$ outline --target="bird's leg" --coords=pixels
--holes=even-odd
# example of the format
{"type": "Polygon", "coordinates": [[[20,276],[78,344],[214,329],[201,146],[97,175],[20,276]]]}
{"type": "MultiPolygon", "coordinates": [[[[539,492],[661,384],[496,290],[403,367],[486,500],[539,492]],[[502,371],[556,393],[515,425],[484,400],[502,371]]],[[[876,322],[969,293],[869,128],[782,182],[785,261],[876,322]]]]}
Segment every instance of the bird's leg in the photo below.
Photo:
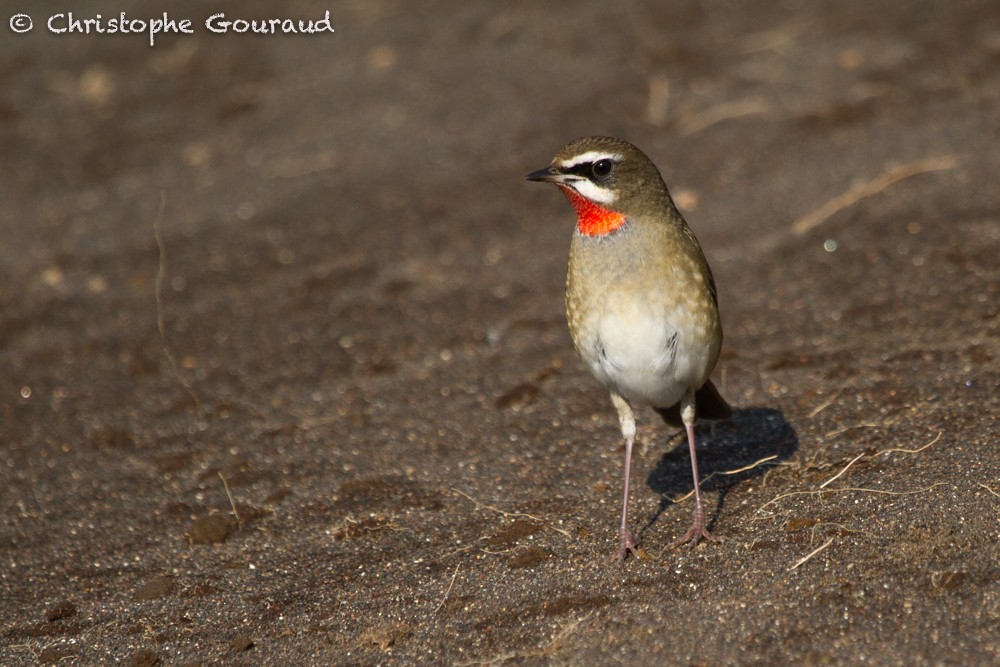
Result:
{"type": "Polygon", "coordinates": [[[696,415],[694,392],[689,390],[681,401],[681,417],[686,429],[692,468],[695,497],[695,506],[692,519],[692,524],[688,531],[671,545],[671,549],[689,542],[693,547],[701,539],[712,541],[719,541],[707,530],[707,525],[704,506],[700,490],[700,479],[697,461],[694,430],[696,415]]]}
{"type": "Polygon", "coordinates": [[[613,559],[619,561],[624,560],[629,552],[636,554],[636,542],[627,525],[627,515],[630,485],[630,477],[631,457],[636,431],[636,425],[632,410],[626,400],[612,391],[611,398],[618,412],[621,430],[625,441],[624,476],[624,485],[622,515],[619,536],[619,544],[613,559]]]}

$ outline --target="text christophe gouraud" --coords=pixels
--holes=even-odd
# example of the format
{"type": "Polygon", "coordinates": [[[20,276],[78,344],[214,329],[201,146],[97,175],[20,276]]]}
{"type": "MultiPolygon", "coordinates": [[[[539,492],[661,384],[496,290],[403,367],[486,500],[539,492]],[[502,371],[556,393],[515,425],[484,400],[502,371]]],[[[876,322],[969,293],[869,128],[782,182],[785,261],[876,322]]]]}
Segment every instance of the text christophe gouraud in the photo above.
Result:
{"type": "MultiPolygon", "coordinates": [[[[148,36],[149,45],[154,46],[157,35],[176,34],[191,35],[197,31],[195,20],[185,18],[181,19],[172,17],[166,12],[154,18],[133,18],[124,12],[108,17],[97,14],[84,18],[71,12],[53,14],[46,19],[45,24],[49,32],[58,35],[71,34],[104,35],[142,34],[148,36]]],[[[223,13],[215,13],[203,21],[204,29],[216,34],[245,33],[266,35],[334,33],[334,28],[331,23],[330,12],[326,11],[322,18],[309,20],[282,18],[232,18],[223,13]]],[[[34,21],[29,14],[20,13],[10,17],[9,26],[14,33],[28,33],[34,29],[34,21]]]]}

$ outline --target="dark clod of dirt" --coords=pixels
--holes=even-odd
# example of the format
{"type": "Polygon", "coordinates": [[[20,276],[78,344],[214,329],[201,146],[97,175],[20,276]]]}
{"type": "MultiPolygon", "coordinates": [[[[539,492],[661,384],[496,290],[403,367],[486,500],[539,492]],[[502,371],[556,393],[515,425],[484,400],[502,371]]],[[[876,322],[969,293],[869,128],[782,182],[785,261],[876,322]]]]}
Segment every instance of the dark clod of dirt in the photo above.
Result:
{"type": "Polygon", "coordinates": [[[172,578],[168,576],[162,576],[149,580],[144,584],[134,593],[134,601],[146,601],[164,597],[172,593],[175,589],[176,585],[172,578]]]}
{"type": "Polygon", "coordinates": [[[142,649],[131,656],[128,664],[132,667],[155,667],[161,664],[161,659],[157,653],[150,649],[142,649]]]}
{"type": "Polygon", "coordinates": [[[538,547],[530,546],[516,552],[507,559],[507,565],[513,569],[532,567],[548,560],[553,556],[552,552],[538,547]]]}
{"type": "Polygon", "coordinates": [[[497,408],[506,409],[518,410],[535,402],[541,394],[540,388],[536,385],[532,383],[522,383],[509,390],[496,399],[495,404],[497,408]]]}
{"type": "Polygon", "coordinates": [[[91,448],[95,450],[121,450],[132,449],[135,444],[131,434],[124,429],[116,428],[105,428],[96,431],[91,435],[90,444],[91,448]]]}
{"type": "Polygon", "coordinates": [[[933,588],[943,590],[951,590],[961,587],[969,581],[970,577],[968,572],[958,571],[940,571],[931,573],[931,583],[933,588]]]}
{"type": "Polygon", "coordinates": [[[198,518],[194,521],[186,534],[190,544],[218,544],[224,542],[237,527],[237,523],[234,517],[222,514],[212,514],[198,518]]]}
{"type": "Polygon", "coordinates": [[[254,647],[254,641],[247,635],[240,635],[231,640],[230,645],[231,649],[236,652],[244,652],[254,647]]]}
{"type": "Polygon", "coordinates": [[[43,622],[22,626],[17,630],[17,634],[24,637],[38,638],[53,637],[61,637],[77,635],[81,630],[79,623],[64,620],[61,622],[43,622]]]}
{"type": "Polygon", "coordinates": [[[801,517],[797,518],[794,518],[787,521],[784,527],[786,531],[793,532],[812,527],[819,523],[819,520],[811,517],[801,517]]]}
{"type": "Polygon", "coordinates": [[[337,527],[333,531],[332,535],[334,539],[339,542],[353,539],[367,533],[391,526],[390,518],[383,514],[366,517],[360,520],[346,519],[337,527]]]}
{"type": "Polygon", "coordinates": [[[269,504],[277,503],[291,495],[292,495],[292,491],[286,487],[279,487],[272,492],[264,501],[269,504]]]}
{"type": "Polygon", "coordinates": [[[68,649],[59,647],[49,647],[42,650],[38,655],[38,663],[41,665],[51,665],[66,664],[62,661],[66,661],[74,655],[68,649]]]}
{"type": "Polygon", "coordinates": [[[396,475],[386,475],[348,481],[341,486],[335,498],[339,507],[349,511],[370,511],[375,508],[391,508],[396,510],[408,508],[416,508],[432,510],[439,510],[443,508],[443,504],[435,494],[426,490],[418,483],[405,477],[396,475]]]}
{"type": "Polygon", "coordinates": [[[180,452],[157,457],[154,462],[157,471],[166,474],[178,472],[188,467],[191,463],[194,457],[190,452],[180,452]]]}
{"type": "Polygon", "coordinates": [[[76,606],[70,600],[62,600],[48,610],[46,614],[46,620],[49,622],[54,622],[74,616],[77,612],[76,606]]]}
{"type": "Polygon", "coordinates": [[[358,645],[362,646],[375,644],[381,651],[385,651],[412,634],[412,627],[405,623],[395,622],[384,622],[368,628],[364,630],[359,638],[358,645]]]}
{"type": "Polygon", "coordinates": [[[610,597],[605,595],[598,595],[596,596],[575,596],[561,597],[549,602],[544,603],[541,607],[541,611],[542,615],[551,617],[558,616],[577,611],[588,611],[601,608],[610,605],[612,601],[610,597]]]}
{"type": "Polygon", "coordinates": [[[542,530],[542,526],[532,521],[517,519],[509,525],[496,532],[487,540],[487,544],[491,546],[501,546],[513,544],[532,535],[538,533],[542,530]]]}
{"type": "MultiPolygon", "coordinates": [[[[31,34],[0,33],[0,379],[0,665],[307,665],[998,665],[1000,524],[1000,150],[992,147],[1000,88],[1000,12],[985,0],[788,2],[474,3],[330,3],[332,35],[210,35],[204,1],[128,2],[129,18],[190,20],[193,34],[126,35],[52,34],[42,23],[108,22],[108,1],[71,1],[72,18],[36,8],[31,34]],[[687,435],[637,405],[638,452],[632,457],[629,526],[651,550],[612,564],[623,482],[622,430],[606,394],[574,352],[562,302],[575,212],[558,190],[524,182],[570,139],[608,133],[633,142],[657,165],[712,267],[726,337],[713,381],[736,410],[730,419],[696,425],[699,474],[709,528],[727,541],[669,550],[691,523],[693,482],[687,435]]],[[[315,19],[321,3],[253,3],[226,13],[226,20],[315,19]]],[[[611,254],[632,277],[646,255],[611,254]]]]}

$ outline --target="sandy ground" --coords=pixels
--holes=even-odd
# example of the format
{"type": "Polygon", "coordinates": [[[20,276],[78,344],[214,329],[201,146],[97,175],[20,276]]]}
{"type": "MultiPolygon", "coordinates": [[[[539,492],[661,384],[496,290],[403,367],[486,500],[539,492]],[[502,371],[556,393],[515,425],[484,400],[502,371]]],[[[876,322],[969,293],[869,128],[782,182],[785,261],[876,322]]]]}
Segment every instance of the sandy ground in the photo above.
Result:
{"type": "MultiPolygon", "coordinates": [[[[240,3],[237,9],[182,2],[127,2],[128,16],[190,18],[196,34],[162,36],[49,33],[46,20],[71,8],[32,2],[33,32],[18,35],[0,23],[0,470],[0,664],[36,664],[762,664],[985,665],[1000,662],[1000,157],[1000,14],[994,2],[809,3],[347,2],[240,3]],[[681,435],[642,412],[632,514],[648,558],[613,565],[622,447],[612,406],[572,353],[561,304],[572,211],[556,191],[522,181],[571,138],[606,133],[633,140],[656,161],[709,256],[719,287],[727,340],[715,380],[739,410],[731,421],[699,430],[712,526],[725,542],[672,551],[665,547],[686,528],[691,505],[687,454],[681,435]],[[328,8],[336,32],[292,37],[209,33],[207,16],[320,19],[328,8]]],[[[117,8],[81,0],[70,9],[79,17],[116,16],[117,8]]]]}

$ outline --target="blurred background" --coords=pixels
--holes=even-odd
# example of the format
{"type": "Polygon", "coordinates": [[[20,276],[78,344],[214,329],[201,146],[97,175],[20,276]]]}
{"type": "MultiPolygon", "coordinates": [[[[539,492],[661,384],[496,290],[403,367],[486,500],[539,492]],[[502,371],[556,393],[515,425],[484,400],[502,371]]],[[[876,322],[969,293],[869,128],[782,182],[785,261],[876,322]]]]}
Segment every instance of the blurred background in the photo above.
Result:
{"type": "Polygon", "coordinates": [[[0,654],[4,663],[128,661],[365,664],[438,662],[876,662],[985,664],[996,657],[998,504],[998,333],[1000,16],[993,2],[382,2],[104,3],[9,5],[0,25],[0,510],[0,654]],[[744,413],[719,435],[703,466],[719,474],[779,453],[783,462],[713,486],[714,529],[731,540],[692,552],[661,552],[688,518],[685,455],[673,433],[643,414],[640,436],[649,447],[633,491],[634,513],[655,559],[609,568],[621,468],[614,410],[571,353],[561,302],[572,211],[556,192],[522,182],[571,139],[598,133],[628,138],[655,161],[714,267],[727,337],[716,381],[744,413]],[[45,21],[70,10],[76,17],[190,18],[193,35],[52,34],[45,21]],[[311,35],[212,34],[207,17],[321,19],[328,10],[335,32],[311,35]],[[815,490],[859,455],[841,485],[880,491],[796,496],[758,509],[780,494],[815,490]],[[31,15],[34,30],[17,35],[7,21],[20,11],[31,15]],[[825,552],[793,572],[787,568],[829,539],[825,552]]]}

